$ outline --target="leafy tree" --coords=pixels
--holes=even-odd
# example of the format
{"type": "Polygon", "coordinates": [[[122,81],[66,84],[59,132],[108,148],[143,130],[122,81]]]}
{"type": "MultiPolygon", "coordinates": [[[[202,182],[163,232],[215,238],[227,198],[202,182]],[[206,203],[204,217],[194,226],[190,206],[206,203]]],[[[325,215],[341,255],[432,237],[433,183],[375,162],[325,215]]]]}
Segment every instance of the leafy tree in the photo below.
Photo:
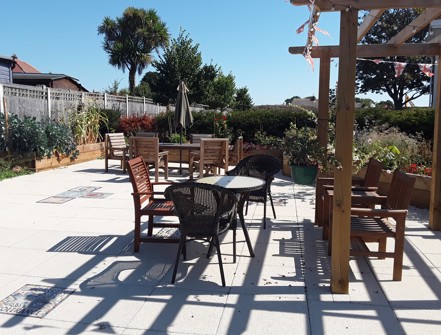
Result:
{"type": "Polygon", "coordinates": [[[388,100],[384,101],[381,101],[376,103],[376,107],[389,110],[394,109],[394,103],[392,101],[388,100]]]}
{"type": "Polygon", "coordinates": [[[188,97],[190,102],[195,102],[196,93],[194,89],[197,85],[199,79],[201,75],[202,59],[201,53],[198,50],[199,44],[193,45],[193,41],[185,31],[181,29],[179,35],[176,39],[172,39],[170,44],[159,58],[159,60],[151,63],[156,70],[157,75],[151,74],[146,75],[142,80],[149,84],[153,94],[155,102],[163,104],[168,104],[174,102],[177,96],[177,88],[180,81],[184,81],[189,89],[188,97]]]}
{"type": "Polygon", "coordinates": [[[104,34],[103,49],[109,54],[109,63],[125,72],[126,68],[129,72],[129,91],[132,93],[135,87],[135,81],[136,73],[141,75],[144,69],[151,63],[152,59],[151,53],[167,46],[169,41],[169,34],[165,23],[160,20],[155,10],[138,9],[133,7],[128,7],[123,13],[123,17],[117,17],[115,21],[108,17],[105,17],[102,23],[98,28],[98,34],[104,34]]]}
{"type": "Polygon", "coordinates": [[[133,92],[131,93],[135,96],[150,98],[152,98],[152,93],[149,84],[145,83],[147,82],[142,82],[137,86],[135,87],[133,92]]]}
{"type": "Polygon", "coordinates": [[[236,90],[235,98],[234,109],[240,111],[244,111],[248,110],[253,106],[253,102],[247,87],[243,87],[236,90]]]}
{"type": "MultiPolygon", "coordinates": [[[[417,56],[415,57],[387,57],[380,59],[384,62],[378,63],[367,61],[357,61],[357,92],[360,93],[372,92],[377,93],[387,93],[393,101],[396,110],[402,109],[407,95],[409,101],[414,100],[423,95],[429,93],[429,77],[422,73],[419,68],[418,63],[430,63],[430,58],[426,57],[417,56]],[[399,77],[395,77],[394,62],[399,62],[408,63],[404,71],[399,77]]],[[[421,9],[393,9],[385,12],[380,19],[381,24],[376,24],[365,36],[360,43],[364,44],[385,44],[399,31],[407,25],[421,13],[421,9]]],[[[411,42],[422,42],[427,35],[428,30],[427,28],[415,34],[411,39],[411,42]]]]}
{"type": "Polygon", "coordinates": [[[204,65],[198,75],[198,80],[192,88],[193,92],[193,97],[195,102],[204,103],[209,100],[209,97],[213,95],[214,86],[214,82],[215,78],[219,75],[220,69],[217,65],[210,64],[208,65],[204,65]]]}
{"type": "Polygon", "coordinates": [[[104,88],[104,93],[115,95],[119,94],[118,93],[119,87],[121,80],[117,80],[115,79],[105,90],[104,88]]]}
{"type": "Polygon", "coordinates": [[[211,95],[202,103],[209,105],[209,107],[215,109],[220,108],[221,111],[228,107],[232,107],[236,98],[234,96],[236,92],[235,81],[234,77],[231,73],[225,76],[221,71],[218,76],[214,79],[213,84],[211,95]]]}
{"type": "Polygon", "coordinates": [[[356,97],[355,100],[358,105],[359,108],[371,108],[375,106],[375,102],[371,99],[367,98],[360,98],[356,97]]]}

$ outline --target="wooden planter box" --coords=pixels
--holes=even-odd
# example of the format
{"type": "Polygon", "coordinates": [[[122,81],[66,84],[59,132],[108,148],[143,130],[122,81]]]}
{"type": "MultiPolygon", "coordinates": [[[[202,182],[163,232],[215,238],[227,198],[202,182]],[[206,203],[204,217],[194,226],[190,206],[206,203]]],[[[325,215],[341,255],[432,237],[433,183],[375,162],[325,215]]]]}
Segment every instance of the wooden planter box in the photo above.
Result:
{"type": "Polygon", "coordinates": [[[288,157],[284,155],[283,154],[282,167],[282,174],[285,176],[291,177],[291,169],[289,165],[288,164],[288,157]]]}
{"type": "MultiPolygon", "coordinates": [[[[416,178],[416,180],[413,192],[412,191],[411,205],[421,208],[429,208],[430,204],[430,197],[432,177],[428,176],[419,175],[413,174],[409,174],[416,178]]],[[[382,195],[387,195],[389,191],[390,185],[392,178],[392,170],[390,173],[384,169],[380,177],[379,188],[378,193],[382,195]]],[[[363,177],[365,173],[365,168],[362,168],[357,175],[363,177]]]]}
{"type": "MultiPolygon", "coordinates": [[[[168,157],[168,161],[170,162],[174,162],[179,163],[180,161],[180,150],[178,149],[166,149],[168,150],[165,150],[169,152],[168,157]]],[[[189,154],[190,150],[182,150],[182,162],[189,162],[189,154]]]]}
{"type": "Polygon", "coordinates": [[[66,157],[58,158],[54,156],[50,158],[44,158],[40,160],[34,160],[32,168],[37,172],[45,170],[79,163],[96,159],[103,156],[104,152],[104,143],[95,143],[91,144],[81,145],[77,146],[80,153],[76,159],[71,159],[70,157],[66,157]]]}

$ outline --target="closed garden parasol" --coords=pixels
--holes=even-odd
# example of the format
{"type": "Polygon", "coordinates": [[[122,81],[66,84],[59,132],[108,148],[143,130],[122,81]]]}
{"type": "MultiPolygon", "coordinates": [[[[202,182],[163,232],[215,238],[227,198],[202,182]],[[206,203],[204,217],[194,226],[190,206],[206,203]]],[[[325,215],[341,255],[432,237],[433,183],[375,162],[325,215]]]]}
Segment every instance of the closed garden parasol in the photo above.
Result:
{"type": "MultiPolygon", "coordinates": [[[[183,81],[181,81],[177,89],[178,93],[176,101],[174,117],[174,126],[180,128],[180,145],[182,142],[182,136],[183,128],[187,128],[189,126],[193,123],[193,118],[190,110],[190,106],[187,95],[188,89],[183,81]]],[[[180,150],[180,174],[182,171],[182,150],[180,150]]]]}

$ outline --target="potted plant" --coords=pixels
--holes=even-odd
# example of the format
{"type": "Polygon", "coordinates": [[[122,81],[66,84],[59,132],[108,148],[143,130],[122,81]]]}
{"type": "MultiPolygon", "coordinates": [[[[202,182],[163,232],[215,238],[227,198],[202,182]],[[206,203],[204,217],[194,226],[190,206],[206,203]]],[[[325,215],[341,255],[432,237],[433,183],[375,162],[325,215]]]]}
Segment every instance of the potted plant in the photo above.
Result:
{"type": "Polygon", "coordinates": [[[295,123],[291,123],[289,128],[285,131],[282,146],[285,154],[288,158],[288,163],[291,169],[291,175],[295,183],[306,185],[310,185],[314,183],[321,163],[323,162],[325,155],[325,149],[320,146],[317,138],[316,129],[305,126],[305,127],[298,128],[295,123]]]}

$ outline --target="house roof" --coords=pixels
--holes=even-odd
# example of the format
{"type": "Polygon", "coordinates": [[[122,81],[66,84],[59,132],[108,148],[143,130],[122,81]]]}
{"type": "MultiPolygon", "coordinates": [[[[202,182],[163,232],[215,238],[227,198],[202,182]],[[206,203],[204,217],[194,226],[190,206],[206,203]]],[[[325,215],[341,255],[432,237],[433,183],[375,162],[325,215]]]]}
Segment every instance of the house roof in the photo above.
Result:
{"type": "Polygon", "coordinates": [[[40,72],[36,73],[28,73],[14,72],[12,77],[19,79],[32,79],[51,80],[55,80],[64,78],[68,78],[74,80],[74,81],[78,81],[78,79],[69,76],[64,74],[41,73],[40,72]]]}
{"type": "Polygon", "coordinates": [[[12,62],[14,62],[13,58],[12,57],[8,57],[6,56],[0,55],[0,60],[4,60],[12,62]]]}
{"type": "Polygon", "coordinates": [[[75,83],[80,90],[87,92],[89,91],[81,85],[77,79],[64,74],[40,73],[19,73],[13,72],[13,79],[14,83],[27,83],[31,82],[36,83],[40,83],[44,85],[48,85],[47,82],[54,81],[62,79],[66,79],[70,81],[75,83]]]}
{"type": "Polygon", "coordinates": [[[13,73],[41,73],[38,70],[29,64],[16,58],[15,59],[16,66],[13,68],[13,73]]]}

